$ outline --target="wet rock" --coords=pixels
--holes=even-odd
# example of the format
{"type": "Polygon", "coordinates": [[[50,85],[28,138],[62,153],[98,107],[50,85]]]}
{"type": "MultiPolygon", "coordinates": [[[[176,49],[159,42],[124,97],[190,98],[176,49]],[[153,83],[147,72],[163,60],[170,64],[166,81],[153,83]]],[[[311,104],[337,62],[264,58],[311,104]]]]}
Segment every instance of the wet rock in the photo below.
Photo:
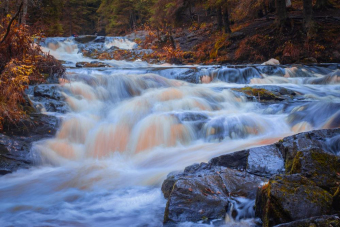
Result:
{"type": "Polygon", "coordinates": [[[334,155],[334,150],[337,150],[340,128],[332,130],[322,130],[303,133],[285,138],[275,144],[261,147],[253,148],[220,156],[212,159],[207,163],[194,164],[185,168],[182,173],[171,173],[163,183],[162,190],[168,201],[165,213],[165,223],[174,223],[188,221],[195,222],[219,218],[224,218],[226,214],[235,218],[237,212],[233,210],[237,203],[233,202],[236,198],[244,198],[248,200],[247,210],[252,211],[251,201],[256,197],[256,215],[262,219],[265,227],[322,215],[331,214],[333,210],[339,210],[339,190],[340,175],[338,174],[340,165],[338,157],[334,155]],[[262,182],[266,181],[270,177],[269,183],[258,189],[262,182]]]}
{"type": "Polygon", "coordinates": [[[253,148],[249,150],[249,154],[247,162],[247,172],[250,173],[257,175],[264,176],[271,176],[278,173],[284,172],[284,161],[282,155],[280,151],[276,145],[268,145],[270,146],[266,146],[255,148],[253,148]]]}
{"type": "Polygon", "coordinates": [[[232,209],[230,198],[242,196],[249,198],[255,198],[257,187],[264,179],[241,171],[220,167],[213,167],[206,163],[200,163],[187,168],[184,172],[180,174],[168,176],[167,180],[163,184],[162,188],[164,195],[169,197],[165,212],[164,221],[166,223],[175,223],[188,221],[195,222],[203,220],[209,220],[221,218],[224,218],[228,209],[232,209]]]}
{"type": "Polygon", "coordinates": [[[314,148],[306,150],[298,151],[294,158],[292,168],[285,171],[291,174],[295,174],[298,173],[306,177],[312,181],[318,186],[328,191],[333,195],[337,189],[338,185],[340,181],[340,158],[336,156],[323,152],[323,150],[314,148]]]}
{"type": "Polygon", "coordinates": [[[224,187],[221,178],[217,175],[207,175],[204,177],[198,177],[181,179],[176,182],[170,195],[165,211],[164,222],[172,222],[176,223],[189,221],[196,222],[207,219],[213,219],[224,218],[226,211],[226,207],[228,204],[228,200],[227,193],[224,187]]]}
{"type": "Polygon", "coordinates": [[[332,129],[330,130],[320,130],[303,133],[287,137],[280,141],[277,145],[279,149],[282,153],[282,155],[285,161],[285,169],[289,171],[292,167],[294,159],[298,151],[314,149],[320,149],[331,154],[334,154],[331,148],[329,140],[339,135],[340,129],[332,129]]]}
{"type": "Polygon", "coordinates": [[[84,36],[79,36],[75,38],[75,42],[76,41],[80,43],[84,43],[82,44],[87,43],[93,41],[98,37],[95,35],[82,35],[84,36]]]}
{"type": "Polygon", "coordinates": [[[53,112],[64,113],[68,111],[68,106],[66,105],[65,98],[62,93],[60,86],[55,84],[43,84],[41,85],[31,86],[26,90],[26,94],[27,94],[31,102],[31,104],[35,109],[38,112],[53,112]]]}
{"type": "Polygon", "coordinates": [[[41,84],[43,85],[38,85],[34,87],[34,96],[37,97],[41,97],[48,98],[56,100],[65,100],[64,96],[61,93],[59,85],[53,85],[41,84]]]}
{"type": "Polygon", "coordinates": [[[34,114],[27,120],[20,122],[15,126],[8,125],[4,127],[4,132],[0,136],[0,174],[5,174],[10,173],[22,168],[29,168],[32,164],[29,156],[28,156],[33,142],[46,138],[54,136],[56,132],[58,124],[58,120],[54,116],[50,116],[38,114],[34,114]]]}
{"type": "Polygon", "coordinates": [[[288,223],[277,225],[274,227],[336,227],[340,226],[340,218],[336,215],[326,215],[322,216],[316,217],[300,220],[288,223]]]}
{"type": "Polygon", "coordinates": [[[111,67],[111,66],[102,62],[94,61],[92,62],[80,62],[76,63],[76,67],[81,68],[91,68],[95,67],[99,68],[104,67],[111,67]]]}
{"type": "Polygon", "coordinates": [[[216,79],[224,82],[231,83],[245,84],[249,84],[251,79],[256,78],[262,78],[262,77],[256,69],[252,67],[248,67],[246,68],[223,68],[218,71],[217,77],[216,79]]]}
{"type": "MultiPolygon", "coordinates": [[[[281,88],[277,88],[276,90],[272,89],[271,90],[269,89],[274,87],[272,86],[267,86],[266,88],[258,87],[254,87],[234,88],[231,90],[236,91],[245,94],[247,98],[249,101],[254,100],[256,100],[260,102],[275,101],[281,101],[290,99],[291,97],[287,95],[289,93],[287,89],[281,88]]],[[[296,93],[292,92],[290,93],[296,95],[294,94],[296,93]]]]}
{"type": "Polygon", "coordinates": [[[260,216],[263,222],[263,226],[271,226],[279,224],[312,217],[317,216],[330,214],[332,209],[332,204],[333,200],[331,194],[319,187],[313,182],[303,176],[296,174],[291,175],[279,175],[270,179],[269,183],[260,188],[256,200],[256,212],[257,216],[260,216]]]}
{"type": "Polygon", "coordinates": [[[179,173],[177,172],[173,172],[169,174],[168,174],[167,178],[164,181],[162,185],[161,189],[165,198],[168,199],[173,189],[173,187],[180,177],[179,173]]]}
{"type": "Polygon", "coordinates": [[[232,153],[214,158],[209,162],[213,166],[221,166],[241,170],[245,170],[249,173],[259,176],[265,177],[269,177],[275,174],[284,172],[284,160],[280,151],[276,145],[269,145],[267,146],[259,147],[232,153]]]}
{"type": "Polygon", "coordinates": [[[96,37],[97,38],[93,41],[96,43],[105,43],[106,37],[104,36],[100,36],[96,37]]]}
{"type": "Polygon", "coordinates": [[[209,163],[214,166],[220,166],[225,167],[242,170],[246,169],[247,165],[248,158],[249,154],[249,150],[245,150],[243,151],[236,152],[229,154],[220,156],[212,159],[209,163]]]}

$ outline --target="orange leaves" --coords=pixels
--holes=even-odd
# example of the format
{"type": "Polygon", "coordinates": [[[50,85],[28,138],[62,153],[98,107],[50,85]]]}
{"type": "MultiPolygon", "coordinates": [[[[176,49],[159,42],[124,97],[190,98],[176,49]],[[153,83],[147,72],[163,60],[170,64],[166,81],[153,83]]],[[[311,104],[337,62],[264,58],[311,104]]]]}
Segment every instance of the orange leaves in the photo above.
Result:
{"type": "MultiPolygon", "coordinates": [[[[42,52],[39,46],[34,43],[33,34],[30,33],[28,26],[19,25],[14,22],[9,32],[7,37],[1,45],[0,43],[0,131],[3,130],[4,122],[14,124],[24,118],[26,114],[24,110],[25,106],[27,106],[24,92],[30,83],[40,83],[44,81],[43,73],[63,75],[64,71],[62,66],[56,59],[49,55],[42,52]]],[[[3,37],[6,32],[5,26],[0,31],[0,37],[3,37]]],[[[0,23],[5,25],[8,24],[8,19],[4,18],[0,22],[0,23]]]]}

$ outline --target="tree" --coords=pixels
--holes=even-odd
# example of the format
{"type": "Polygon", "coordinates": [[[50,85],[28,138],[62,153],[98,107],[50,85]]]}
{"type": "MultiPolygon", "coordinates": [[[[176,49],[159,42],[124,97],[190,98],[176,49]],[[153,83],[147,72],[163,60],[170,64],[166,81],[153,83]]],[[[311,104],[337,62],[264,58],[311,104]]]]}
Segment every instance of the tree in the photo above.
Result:
{"type": "Polygon", "coordinates": [[[279,28],[282,29],[285,25],[287,18],[286,4],[286,0],[275,0],[276,12],[276,23],[279,28]]]}
{"type": "Polygon", "coordinates": [[[25,25],[26,24],[26,20],[28,7],[28,0],[23,0],[23,11],[22,16],[21,23],[25,25]]]}
{"type": "Polygon", "coordinates": [[[314,8],[318,10],[322,10],[328,8],[332,8],[333,6],[330,2],[329,0],[317,0],[315,5],[314,8]]]}
{"type": "Polygon", "coordinates": [[[312,6],[313,1],[311,0],[303,0],[303,14],[304,30],[308,32],[313,25],[313,4],[312,6]]]}
{"type": "Polygon", "coordinates": [[[226,1],[223,5],[223,16],[224,28],[224,32],[227,33],[231,33],[230,25],[229,16],[229,15],[227,3],[226,1]]]}

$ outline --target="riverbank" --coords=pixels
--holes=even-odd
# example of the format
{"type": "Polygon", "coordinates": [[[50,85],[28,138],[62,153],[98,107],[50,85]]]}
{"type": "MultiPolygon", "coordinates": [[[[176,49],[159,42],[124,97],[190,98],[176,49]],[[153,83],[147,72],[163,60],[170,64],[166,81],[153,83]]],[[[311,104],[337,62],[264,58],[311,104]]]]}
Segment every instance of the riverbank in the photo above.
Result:
{"type": "Polygon", "coordinates": [[[139,59],[152,63],[191,64],[238,64],[261,63],[271,58],[275,58],[283,64],[297,64],[326,63],[340,62],[340,18],[338,17],[340,9],[334,8],[323,11],[314,11],[314,28],[307,33],[303,30],[302,9],[298,7],[288,12],[289,22],[285,30],[279,31],[275,26],[275,15],[268,15],[265,17],[254,20],[241,22],[232,27],[232,33],[228,34],[215,31],[216,24],[212,23],[203,23],[181,28],[173,29],[171,37],[152,30],[140,31],[125,36],[139,44],[138,50],[132,51],[113,49],[101,52],[83,50],[84,55],[96,59],[135,60],[139,59]]]}

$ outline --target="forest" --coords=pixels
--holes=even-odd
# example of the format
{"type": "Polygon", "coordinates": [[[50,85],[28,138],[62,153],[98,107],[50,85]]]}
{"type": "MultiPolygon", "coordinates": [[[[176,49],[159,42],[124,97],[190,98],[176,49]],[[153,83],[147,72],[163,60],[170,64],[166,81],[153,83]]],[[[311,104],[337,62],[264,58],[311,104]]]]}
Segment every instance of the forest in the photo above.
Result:
{"type": "MultiPolygon", "coordinates": [[[[310,24],[313,17],[313,10],[317,12],[319,11],[338,8],[339,4],[338,0],[318,0],[302,1],[249,0],[241,1],[227,0],[124,0],[24,0],[23,11],[20,15],[19,20],[23,23],[44,31],[45,36],[70,36],[74,34],[81,35],[86,35],[98,33],[100,35],[119,35],[126,34],[133,31],[148,28],[161,30],[187,27],[200,25],[213,22],[215,29],[219,30],[223,29],[227,34],[232,31],[230,26],[236,24],[241,24],[247,21],[269,16],[272,13],[277,12],[277,19],[280,26],[287,22],[287,11],[291,11],[294,9],[303,11],[304,23],[305,30],[312,26],[310,24]]],[[[1,3],[1,13],[3,17],[17,10],[21,2],[20,0],[3,0],[1,3]]]]}

